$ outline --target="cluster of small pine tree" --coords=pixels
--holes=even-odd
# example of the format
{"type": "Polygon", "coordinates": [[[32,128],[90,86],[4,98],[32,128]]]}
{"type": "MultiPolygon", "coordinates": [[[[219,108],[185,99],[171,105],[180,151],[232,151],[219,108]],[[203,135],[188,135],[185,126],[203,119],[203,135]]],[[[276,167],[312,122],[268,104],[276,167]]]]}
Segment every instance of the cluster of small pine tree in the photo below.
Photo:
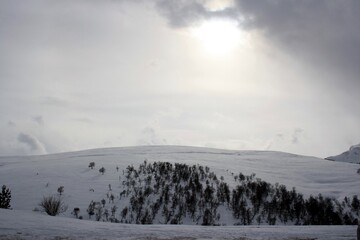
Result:
{"type": "Polygon", "coordinates": [[[262,224],[274,225],[278,223],[287,224],[307,225],[324,224],[328,225],[335,224],[354,224],[360,213],[359,201],[356,195],[352,199],[346,198],[341,203],[332,198],[324,197],[320,194],[315,197],[304,198],[302,194],[296,192],[295,188],[289,191],[284,185],[271,184],[256,178],[254,174],[246,176],[241,173],[232,177],[237,184],[233,189],[225,182],[223,177],[218,178],[209,168],[198,165],[174,164],[167,162],[157,162],[149,163],[145,161],[139,167],[129,166],[124,170],[120,186],[123,190],[116,195],[110,187],[107,196],[111,204],[105,205],[105,198],[100,202],[91,202],[88,209],[89,216],[96,215],[96,220],[126,223],[147,224],[157,223],[172,224],[192,223],[206,225],[215,225],[222,224],[221,213],[225,212],[233,216],[234,223],[239,225],[262,224]],[[116,208],[121,209],[120,213],[116,215],[116,208]]]}
{"type": "Polygon", "coordinates": [[[237,224],[247,225],[255,223],[259,224],[266,223],[272,225],[279,223],[285,224],[290,223],[298,225],[332,225],[355,224],[360,212],[360,209],[355,202],[359,202],[357,196],[353,196],[351,205],[347,197],[342,203],[333,198],[324,197],[320,194],[317,196],[311,196],[305,199],[302,194],[298,193],[295,188],[289,191],[286,186],[277,184],[273,185],[253,176],[245,176],[241,173],[234,178],[240,183],[232,190],[231,208],[235,218],[240,220],[237,224]]]}

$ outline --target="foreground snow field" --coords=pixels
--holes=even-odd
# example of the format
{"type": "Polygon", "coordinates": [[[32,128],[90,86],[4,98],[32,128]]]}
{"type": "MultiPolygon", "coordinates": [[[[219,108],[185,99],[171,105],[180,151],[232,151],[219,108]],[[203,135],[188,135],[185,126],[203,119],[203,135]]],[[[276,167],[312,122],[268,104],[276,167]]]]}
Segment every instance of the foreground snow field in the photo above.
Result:
{"type": "Polygon", "coordinates": [[[47,216],[37,213],[12,210],[6,210],[0,209],[0,239],[5,239],[9,240],[16,239],[20,240],[33,239],[52,239],[56,240],[65,239],[117,239],[170,240],[196,240],[213,239],[236,240],[308,240],[312,239],[321,240],[356,240],[356,226],[249,226],[204,227],[199,226],[179,225],[147,225],[115,224],[111,223],[87,221],[60,217],[53,217],[47,216]]]}

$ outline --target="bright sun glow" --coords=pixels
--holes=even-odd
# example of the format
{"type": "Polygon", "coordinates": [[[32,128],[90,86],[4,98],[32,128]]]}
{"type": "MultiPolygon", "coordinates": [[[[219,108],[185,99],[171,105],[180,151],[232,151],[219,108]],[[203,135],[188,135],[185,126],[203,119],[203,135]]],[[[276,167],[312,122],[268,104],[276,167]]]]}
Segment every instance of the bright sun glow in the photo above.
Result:
{"type": "Polygon", "coordinates": [[[201,43],[208,52],[214,54],[227,54],[236,48],[239,44],[241,40],[241,33],[237,27],[236,23],[230,21],[220,20],[210,20],[212,21],[207,21],[198,27],[193,29],[193,34],[201,43]]]}

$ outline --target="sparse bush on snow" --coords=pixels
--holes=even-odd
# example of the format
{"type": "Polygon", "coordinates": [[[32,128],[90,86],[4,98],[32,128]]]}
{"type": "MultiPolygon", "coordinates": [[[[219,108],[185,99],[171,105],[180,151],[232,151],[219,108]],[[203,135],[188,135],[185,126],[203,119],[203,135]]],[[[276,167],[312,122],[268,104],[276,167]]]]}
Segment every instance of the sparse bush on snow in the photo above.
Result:
{"type": "Polygon", "coordinates": [[[43,198],[39,204],[43,211],[45,211],[48,215],[53,216],[59,215],[59,214],[64,212],[67,210],[67,206],[64,203],[60,197],[50,196],[46,196],[48,197],[43,197],[43,198]]]}

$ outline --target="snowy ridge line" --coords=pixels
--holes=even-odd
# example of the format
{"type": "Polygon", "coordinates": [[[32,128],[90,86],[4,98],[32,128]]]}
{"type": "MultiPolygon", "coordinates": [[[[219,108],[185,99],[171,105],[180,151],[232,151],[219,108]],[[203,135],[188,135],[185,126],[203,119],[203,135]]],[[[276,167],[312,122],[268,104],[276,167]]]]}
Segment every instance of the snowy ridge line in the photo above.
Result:
{"type": "Polygon", "coordinates": [[[332,156],[325,158],[325,159],[333,161],[345,162],[352,163],[360,164],[360,144],[352,146],[351,146],[349,150],[341,154],[336,156],[332,156]]]}

